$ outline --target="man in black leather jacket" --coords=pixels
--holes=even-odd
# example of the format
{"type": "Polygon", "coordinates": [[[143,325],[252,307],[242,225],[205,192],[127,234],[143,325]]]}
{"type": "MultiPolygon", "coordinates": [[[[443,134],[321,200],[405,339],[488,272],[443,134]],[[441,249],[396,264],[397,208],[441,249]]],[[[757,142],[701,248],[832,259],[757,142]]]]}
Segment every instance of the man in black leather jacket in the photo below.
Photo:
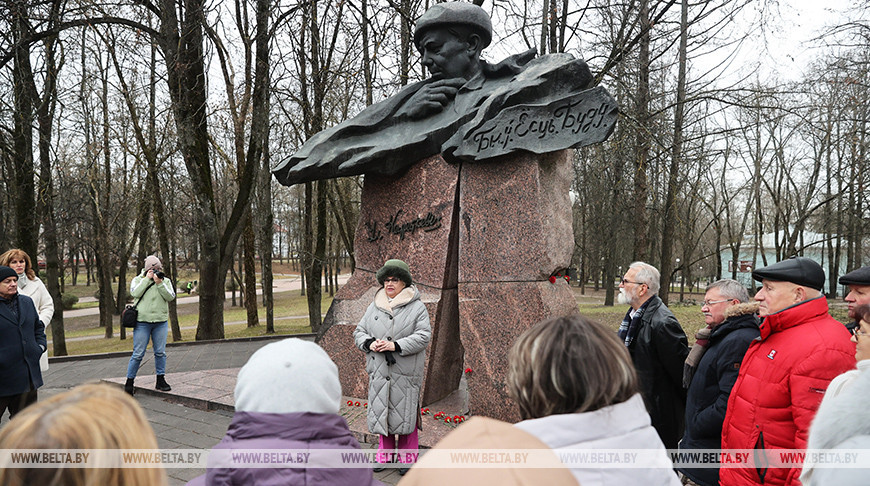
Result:
{"type": "Polygon", "coordinates": [[[683,432],[686,394],[682,384],[683,367],[688,353],[687,338],[677,319],[657,295],[660,287],[660,273],[655,267],[643,262],[633,262],[620,283],[619,301],[631,306],[618,331],[619,336],[625,343],[630,353],[638,375],[641,391],[652,422],[666,448],[675,450],[683,432]]]}

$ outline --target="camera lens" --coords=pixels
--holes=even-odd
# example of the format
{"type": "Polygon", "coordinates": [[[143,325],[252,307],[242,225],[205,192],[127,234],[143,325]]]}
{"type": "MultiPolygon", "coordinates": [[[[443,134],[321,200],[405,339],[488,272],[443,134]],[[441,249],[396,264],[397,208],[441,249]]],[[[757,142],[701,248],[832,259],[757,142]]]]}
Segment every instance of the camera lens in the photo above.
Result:
{"type": "Polygon", "coordinates": [[[165,273],[161,271],[157,271],[159,272],[155,272],[155,276],[160,279],[164,279],[165,277],[165,273]]]}

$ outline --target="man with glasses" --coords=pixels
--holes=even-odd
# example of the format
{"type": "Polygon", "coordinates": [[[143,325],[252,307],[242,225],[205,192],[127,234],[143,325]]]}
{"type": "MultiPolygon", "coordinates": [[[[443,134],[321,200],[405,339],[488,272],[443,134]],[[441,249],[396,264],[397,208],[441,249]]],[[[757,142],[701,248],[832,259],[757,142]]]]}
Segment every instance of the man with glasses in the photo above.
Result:
{"type": "MultiPolygon", "coordinates": [[[[757,315],[758,303],[749,303],[749,294],[742,284],[732,279],[722,279],[708,285],[701,310],[707,326],[698,331],[684,368],[683,385],[688,388],[685,432],[679,446],[680,450],[707,449],[719,449],[721,445],[722,424],[724,420],[729,396],[737,377],[745,353],[753,339],[759,336],[757,315]]],[[[683,483],[687,485],[714,486],[719,484],[719,467],[715,464],[709,468],[679,468],[683,483]]]]}
{"type": "Polygon", "coordinates": [[[628,348],[638,375],[641,391],[652,422],[666,448],[675,450],[683,432],[685,403],[685,391],[682,386],[683,365],[688,354],[687,338],[677,319],[657,295],[660,287],[660,273],[655,267],[643,262],[633,262],[620,283],[619,302],[631,306],[619,328],[618,334],[628,348]]]}
{"type": "Polygon", "coordinates": [[[825,392],[833,378],[855,366],[855,346],[851,343],[848,331],[828,314],[828,303],[821,291],[826,277],[821,266],[810,258],[794,257],[752,272],[753,279],[762,281],[762,287],[755,296],[761,318],[760,337],[752,342],[741,364],[738,377],[728,401],[722,437],[722,449],[755,450],[752,467],[719,469],[721,484],[798,485],[801,467],[768,467],[776,449],[806,449],[809,428],[825,392]]]}

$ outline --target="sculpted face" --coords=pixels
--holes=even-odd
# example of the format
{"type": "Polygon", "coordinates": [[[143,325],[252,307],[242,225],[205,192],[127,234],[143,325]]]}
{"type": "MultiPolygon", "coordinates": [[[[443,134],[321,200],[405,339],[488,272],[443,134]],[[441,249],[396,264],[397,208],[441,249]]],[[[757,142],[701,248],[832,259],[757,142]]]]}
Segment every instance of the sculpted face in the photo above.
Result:
{"type": "Polygon", "coordinates": [[[18,276],[14,277],[8,277],[1,282],[0,283],[0,297],[5,299],[9,299],[17,293],[17,284],[18,276]]]}
{"type": "Polygon", "coordinates": [[[802,301],[797,291],[799,286],[790,282],[763,280],[761,289],[757,293],[754,298],[759,304],[759,316],[763,317],[767,315],[773,314],[802,301]]]}
{"type": "Polygon", "coordinates": [[[469,79],[480,71],[478,59],[478,47],[480,40],[478,36],[472,35],[469,39],[477,39],[476,45],[463,40],[446,28],[432,28],[423,34],[418,47],[422,57],[422,62],[433,75],[441,75],[444,79],[457,78],[469,79]]]}
{"type": "Polygon", "coordinates": [[[849,292],[844,299],[848,305],[848,314],[851,319],[857,319],[857,315],[854,313],[856,308],[862,305],[870,304],[870,286],[849,284],[849,292]]]}

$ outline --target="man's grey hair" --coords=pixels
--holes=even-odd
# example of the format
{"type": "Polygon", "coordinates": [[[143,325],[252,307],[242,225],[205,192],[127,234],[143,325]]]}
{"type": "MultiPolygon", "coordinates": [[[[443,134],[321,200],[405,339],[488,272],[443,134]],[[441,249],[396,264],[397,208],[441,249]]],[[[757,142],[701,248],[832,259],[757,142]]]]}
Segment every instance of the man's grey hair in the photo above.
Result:
{"type": "Polygon", "coordinates": [[[739,302],[744,303],[749,302],[750,297],[746,288],[740,283],[732,279],[720,279],[708,285],[705,291],[709,291],[713,289],[718,289],[721,296],[725,299],[737,299],[739,302]]]}
{"type": "Polygon", "coordinates": [[[660,288],[660,271],[653,266],[647,263],[641,261],[637,261],[630,264],[629,268],[636,268],[637,272],[635,278],[639,283],[646,284],[651,294],[656,295],[660,288]]]}

